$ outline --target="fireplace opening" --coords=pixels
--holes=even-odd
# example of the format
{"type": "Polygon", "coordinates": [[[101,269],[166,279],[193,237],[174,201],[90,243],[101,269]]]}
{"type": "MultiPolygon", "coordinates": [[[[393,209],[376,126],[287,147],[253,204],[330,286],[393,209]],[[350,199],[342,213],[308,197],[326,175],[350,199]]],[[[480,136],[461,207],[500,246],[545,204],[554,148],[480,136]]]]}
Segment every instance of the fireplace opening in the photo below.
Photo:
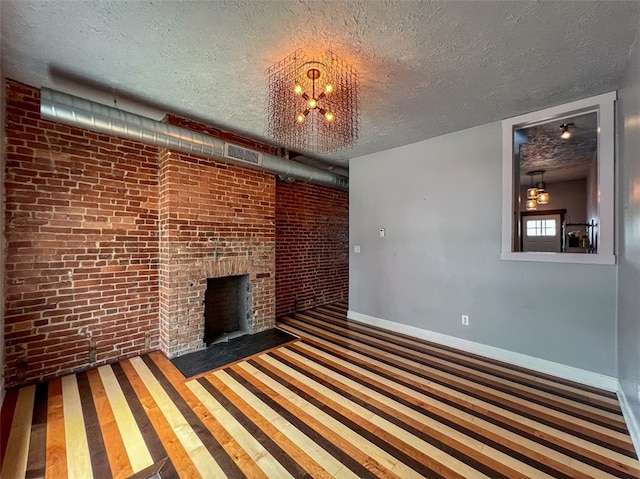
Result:
{"type": "Polygon", "coordinates": [[[224,341],[250,333],[250,320],[252,308],[251,285],[248,275],[215,278],[208,278],[204,301],[204,341],[208,347],[212,343],[224,341]]]}

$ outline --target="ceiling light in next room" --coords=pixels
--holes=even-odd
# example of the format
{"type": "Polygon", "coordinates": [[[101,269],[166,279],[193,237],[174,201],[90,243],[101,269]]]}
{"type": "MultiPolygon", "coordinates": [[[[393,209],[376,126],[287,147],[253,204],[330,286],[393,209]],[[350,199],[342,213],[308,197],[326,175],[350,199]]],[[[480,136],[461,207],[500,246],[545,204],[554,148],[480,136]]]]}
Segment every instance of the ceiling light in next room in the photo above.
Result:
{"type": "Polygon", "coordinates": [[[317,55],[308,55],[302,50],[298,50],[267,69],[267,96],[266,123],[268,134],[280,145],[299,152],[328,152],[346,148],[354,144],[358,136],[358,81],[356,71],[348,64],[330,51],[317,55]]]}
{"type": "Polygon", "coordinates": [[[574,123],[564,123],[560,126],[561,132],[561,138],[567,140],[571,138],[572,134],[570,130],[570,127],[574,126],[574,123]]]}

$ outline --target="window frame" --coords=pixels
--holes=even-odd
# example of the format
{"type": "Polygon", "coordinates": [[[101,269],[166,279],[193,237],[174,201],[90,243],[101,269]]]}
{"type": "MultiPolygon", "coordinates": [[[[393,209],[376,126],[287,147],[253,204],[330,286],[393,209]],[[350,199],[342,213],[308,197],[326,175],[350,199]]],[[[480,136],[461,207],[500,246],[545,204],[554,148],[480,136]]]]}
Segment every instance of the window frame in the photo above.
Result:
{"type": "Polygon", "coordinates": [[[607,93],[502,120],[502,141],[503,145],[502,156],[502,243],[501,260],[594,264],[616,264],[614,248],[614,154],[615,149],[614,130],[614,103],[617,97],[616,91],[607,93]],[[529,126],[591,112],[597,112],[598,118],[598,231],[598,252],[593,254],[542,252],[529,252],[513,251],[516,227],[515,222],[520,220],[517,206],[519,178],[514,178],[517,170],[514,166],[514,131],[529,126]]]}

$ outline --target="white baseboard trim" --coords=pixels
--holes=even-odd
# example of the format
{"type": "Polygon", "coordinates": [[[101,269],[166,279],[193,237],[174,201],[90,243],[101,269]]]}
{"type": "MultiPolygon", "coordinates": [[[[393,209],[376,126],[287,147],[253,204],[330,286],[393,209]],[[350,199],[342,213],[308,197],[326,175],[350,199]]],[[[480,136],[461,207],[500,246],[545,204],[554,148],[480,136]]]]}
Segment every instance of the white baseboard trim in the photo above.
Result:
{"type": "Polygon", "coordinates": [[[640,458],[640,423],[639,425],[640,418],[638,415],[633,413],[633,410],[627,399],[626,395],[623,390],[622,384],[618,381],[618,388],[617,395],[626,424],[637,454],[640,458]]]}
{"type": "Polygon", "coordinates": [[[614,392],[618,392],[618,382],[616,378],[531,356],[491,346],[485,345],[467,340],[383,319],[349,310],[346,318],[385,329],[458,349],[508,363],[517,366],[595,387],[614,392]]]}

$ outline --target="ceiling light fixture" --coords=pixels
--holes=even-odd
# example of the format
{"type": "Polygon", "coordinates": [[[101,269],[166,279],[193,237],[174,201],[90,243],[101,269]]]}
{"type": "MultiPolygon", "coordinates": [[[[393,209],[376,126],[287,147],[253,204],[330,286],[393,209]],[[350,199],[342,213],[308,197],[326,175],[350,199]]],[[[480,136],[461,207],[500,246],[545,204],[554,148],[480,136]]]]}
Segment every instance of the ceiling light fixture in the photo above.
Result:
{"type": "Polygon", "coordinates": [[[546,185],[544,181],[544,174],[545,170],[535,170],[527,173],[531,179],[531,185],[527,190],[527,199],[525,203],[525,207],[527,211],[536,210],[538,205],[548,204],[550,200],[549,192],[546,191],[546,185]],[[534,177],[541,174],[541,180],[534,185],[534,177]]]}
{"type": "Polygon", "coordinates": [[[569,128],[574,126],[574,123],[564,123],[560,126],[561,132],[561,138],[567,140],[571,138],[572,134],[569,128]]]}
{"type": "Polygon", "coordinates": [[[357,73],[351,66],[329,51],[317,56],[308,56],[301,49],[297,51],[267,69],[267,99],[266,122],[268,133],[276,142],[292,150],[300,152],[328,152],[346,148],[354,143],[358,136],[358,86],[357,73]]]}

